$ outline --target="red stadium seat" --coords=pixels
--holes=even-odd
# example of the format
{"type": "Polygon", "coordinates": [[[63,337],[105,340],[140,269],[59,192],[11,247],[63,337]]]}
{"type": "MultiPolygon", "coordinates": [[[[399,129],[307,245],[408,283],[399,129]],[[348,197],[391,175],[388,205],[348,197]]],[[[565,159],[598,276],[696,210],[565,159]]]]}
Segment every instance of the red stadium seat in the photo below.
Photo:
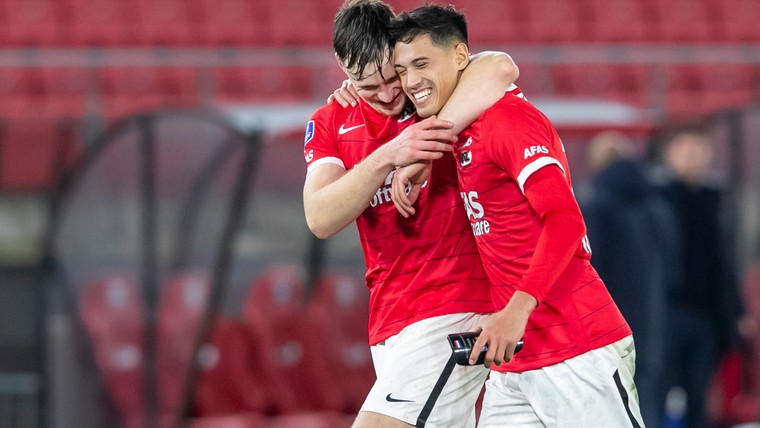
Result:
{"type": "Polygon", "coordinates": [[[266,428],[270,427],[265,418],[257,414],[229,414],[231,415],[205,417],[192,419],[186,424],[187,428],[266,428]]]}
{"type": "Polygon", "coordinates": [[[583,38],[581,29],[580,18],[584,15],[577,2],[561,0],[531,0],[523,3],[526,10],[527,33],[528,41],[542,43],[565,42],[577,42],[583,38]]]}
{"type": "Polygon", "coordinates": [[[721,40],[732,42],[760,42],[760,33],[758,30],[758,22],[760,22],[760,8],[756,0],[722,0],[715,3],[715,7],[719,9],[716,14],[719,19],[719,36],[721,40]]]}
{"type": "Polygon", "coordinates": [[[204,35],[206,44],[214,46],[246,46],[268,47],[271,41],[271,25],[272,21],[270,9],[277,6],[276,2],[240,0],[202,0],[201,2],[206,19],[204,35]]]}
{"type": "Polygon", "coordinates": [[[248,327],[241,321],[221,317],[216,321],[214,331],[210,340],[200,351],[199,356],[200,370],[193,414],[204,417],[251,413],[264,414],[267,410],[267,390],[262,381],[261,364],[257,359],[256,344],[248,327]]]}
{"type": "Polygon", "coordinates": [[[275,266],[254,281],[244,304],[244,317],[250,327],[256,341],[262,345],[256,347],[263,371],[262,382],[268,390],[271,401],[269,406],[275,413],[290,414],[328,409],[339,409],[341,405],[341,393],[327,367],[325,354],[334,351],[326,338],[316,335],[306,316],[305,287],[300,273],[294,266],[275,266]]]}
{"type": "Polygon", "coordinates": [[[162,287],[157,316],[158,327],[157,358],[160,409],[166,414],[175,414],[181,404],[184,386],[194,345],[199,329],[199,322],[207,303],[210,287],[208,275],[204,272],[188,272],[173,277],[162,287]]]}
{"type": "Polygon", "coordinates": [[[272,37],[272,43],[277,46],[299,46],[301,45],[330,47],[332,42],[332,22],[337,9],[336,4],[328,2],[295,0],[280,0],[271,3],[271,24],[270,29],[272,37]]]}
{"type": "Polygon", "coordinates": [[[10,46],[65,46],[69,41],[65,26],[65,22],[67,2],[52,0],[4,0],[0,6],[5,8],[4,13],[7,20],[6,37],[2,43],[10,46]]]}
{"type": "Polygon", "coordinates": [[[712,22],[713,15],[707,5],[713,2],[700,0],[660,0],[653,3],[659,15],[659,39],[666,42],[704,42],[714,40],[716,35],[712,22]]]}
{"type": "Polygon", "coordinates": [[[190,67],[142,67],[138,68],[107,68],[98,71],[98,81],[106,115],[110,117],[118,117],[143,111],[159,108],[177,108],[197,106],[200,102],[199,88],[201,84],[197,69],[190,67]]]}
{"type": "Polygon", "coordinates": [[[645,4],[638,0],[586,0],[590,13],[583,18],[584,24],[590,32],[592,40],[598,42],[639,42],[657,38],[651,28],[651,11],[644,10],[645,4]]]}
{"type": "Polygon", "coordinates": [[[266,420],[267,428],[349,428],[354,417],[349,417],[335,413],[327,412],[314,412],[312,413],[304,413],[293,415],[288,415],[273,417],[266,420]]]}
{"type": "Polygon", "coordinates": [[[71,136],[61,132],[62,130],[55,121],[41,117],[36,119],[9,119],[0,126],[0,189],[5,191],[24,192],[38,192],[52,189],[57,180],[59,171],[70,159],[73,143],[71,136]]]}
{"type": "MultiPolygon", "coordinates": [[[[527,20],[522,4],[518,2],[486,1],[470,1],[460,10],[467,14],[469,24],[468,26],[469,38],[472,44],[476,46],[483,44],[496,44],[514,42],[522,42],[529,39],[527,28],[527,20]]],[[[416,3],[415,7],[420,5],[416,3]]]]}
{"type": "Polygon", "coordinates": [[[143,399],[142,390],[143,356],[142,352],[143,322],[143,308],[138,285],[120,275],[111,275],[103,278],[84,287],[80,294],[79,301],[81,318],[93,346],[96,361],[104,378],[106,386],[125,426],[130,427],[141,427],[143,399]]]}
{"type": "Polygon", "coordinates": [[[368,304],[369,294],[361,275],[352,275],[345,273],[326,273],[315,284],[314,296],[309,309],[308,317],[312,328],[322,336],[329,339],[330,346],[333,351],[326,355],[329,367],[333,373],[333,377],[341,388],[343,404],[341,410],[354,415],[359,409],[376,378],[368,343],[367,325],[368,321],[368,304]]]}
{"type": "Polygon", "coordinates": [[[118,0],[68,0],[69,5],[72,16],[72,26],[67,29],[71,32],[72,44],[83,46],[115,46],[134,45],[139,39],[139,17],[134,2],[126,2],[118,0]]]}
{"type": "Polygon", "coordinates": [[[257,67],[221,67],[214,70],[217,90],[216,98],[227,102],[274,101],[310,100],[313,96],[312,92],[314,79],[313,69],[309,67],[278,67],[261,66],[257,67]]]}
{"type": "Polygon", "coordinates": [[[180,46],[197,45],[203,43],[203,31],[205,27],[205,18],[200,2],[196,1],[170,0],[138,0],[136,4],[139,12],[139,35],[143,44],[163,46],[180,46]]]}
{"type": "Polygon", "coordinates": [[[678,64],[669,66],[667,72],[669,85],[667,91],[667,111],[676,116],[695,116],[709,114],[723,109],[734,108],[751,103],[755,100],[760,82],[760,72],[754,65],[738,64],[717,64],[678,64]]]}

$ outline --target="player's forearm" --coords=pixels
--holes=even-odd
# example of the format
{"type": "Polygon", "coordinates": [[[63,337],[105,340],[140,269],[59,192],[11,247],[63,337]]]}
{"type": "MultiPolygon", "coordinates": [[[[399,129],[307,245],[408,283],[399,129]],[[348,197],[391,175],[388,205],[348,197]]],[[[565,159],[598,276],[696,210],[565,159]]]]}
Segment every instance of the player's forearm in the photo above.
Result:
{"type": "Polygon", "coordinates": [[[557,210],[546,215],[543,220],[544,225],[529,266],[518,289],[530,294],[539,301],[543,299],[568,266],[585,231],[580,213],[576,211],[564,210],[557,210]]]}
{"type": "Polygon", "coordinates": [[[467,127],[496,102],[503,97],[506,91],[519,75],[519,71],[516,65],[508,54],[501,52],[484,52],[474,56],[460,78],[456,88],[447,102],[438,115],[439,118],[451,121],[454,125],[454,132],[459,133],[467,127]]]}
{"type": "Polygon", "coordinates": [[[308,176],[304,194],[304,207],[307,224],[309,228],[318,238],[325,239],[335,235],[353,222],[370,204],[373,198],[385,181],[393,166],[374,156],[370,156],[338,179],[315,190],[309,189],[308,176]]]}

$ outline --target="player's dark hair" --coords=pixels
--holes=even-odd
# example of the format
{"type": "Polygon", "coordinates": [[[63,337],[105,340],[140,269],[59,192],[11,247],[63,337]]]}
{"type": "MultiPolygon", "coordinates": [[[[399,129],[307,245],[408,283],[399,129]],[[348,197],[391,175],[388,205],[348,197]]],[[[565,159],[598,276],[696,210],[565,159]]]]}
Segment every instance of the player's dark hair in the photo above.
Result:
{"type": "Polygon", "coordinates": [[[379,0],[347,0],[335,16],[333,35],[333,47],[337,55],[347,69],[352,70],[356,68],[358,77],[362,78],[366,66],[371,63],[375,64],[378,71],[380,71],[392,45],[389,39],[388,28],[395,15],[393,11],[389,5],[379,0]]]}
{"type": "Polygon", "coordinates": [[[397,42],[408,43],[417,37],[423,35],[429,35],[433,44],[439,47],[445,47],[455,42],[468,44],[468,36],[466,18],[451,5],[445,6],[434,4],[428,4],[410,11],[402,13],[395,18],[389,28],[391,46],[397,42]]]}

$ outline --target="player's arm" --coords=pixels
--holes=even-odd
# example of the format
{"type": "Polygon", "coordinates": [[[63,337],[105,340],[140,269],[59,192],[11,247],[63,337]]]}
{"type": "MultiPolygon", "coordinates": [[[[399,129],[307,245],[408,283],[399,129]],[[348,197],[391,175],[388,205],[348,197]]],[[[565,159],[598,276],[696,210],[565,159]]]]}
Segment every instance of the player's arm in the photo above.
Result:
{"type": "MultiPolygon", "coordinates": [[[[548,165],[535,172],[527,179],[524,188],[526,198],[533,209],[541,219],[543,226],[528,268],[513,296],[505,308],[486,319],[480,326],[483,330],[472,349],[480,349],[488,343],[489,349],[485,359],[486,366],[511,360],[514,347],[523,334],[530,314],[558,279],[560,275],[569,264],[585,231],[583,219],[576,201],[561,169],[555,165],[548,165]]],[[[473,355],[471,361],[478,357],[473,355]]]]}
{"type": "Polygon", "coordinates": [[[404,129],[402,133],[380,147],[355,166],[347,171],[340,165],[329,163],[323,164],[307,174],[304,186],[303,197],[306,221],[309,228],[317,237],[325,239],[339,232],[354,221],[369,204],[375,193],[380,188],[391,171],[397,166],[404,166],[414,162],[438,159],[443,156],[443,152],[452,150],[450,142],[457,138],[450,130],[452,123],[431,117],[404,129]]]}
{"type": "Polygon", "coordinates": [[[506,91],[517,79],[519,75],[519,69],[510,56],[503,52],[486,51],[474,55],[462,73],[455,89],[446,103],[439,113],[437,117],[454,123],[453,131],[458,134],[471,124],[483,113],[505,95],[506,91]]]}
{"type": "MultiPolygon", "coordinates": [[[[458,134],[477,119],[483,113],[505,95],[508,88],[515,82],[519,75],[519,69],[510,56],[503,52],[486,51],[475,55],[464,70],[456,87],[451,96],[437,116],[454,123],[453,131],[458,134]]],[[[422,184],[427,178],[430,168],[423,165],[412,165],[399,171],[394,178],[391,195],[395,206],[402,216],[408,217],[414,214],[415,210],[413,206],[422,184]],[[411,189],[410,193],[406,193],[407,188],[411,189]]]]}

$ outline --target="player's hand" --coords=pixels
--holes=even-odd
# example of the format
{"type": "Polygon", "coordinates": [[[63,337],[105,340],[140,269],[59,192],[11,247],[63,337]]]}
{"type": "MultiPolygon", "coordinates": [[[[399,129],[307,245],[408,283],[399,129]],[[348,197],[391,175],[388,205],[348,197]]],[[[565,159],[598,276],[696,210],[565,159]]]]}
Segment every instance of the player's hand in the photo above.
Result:
{"type": "Polygon", "coordinates": [[[445,152],[452,151],[452,142],[457,141],[457,135],[452,131],[453,123],[439,119],[434,115],[404,129],[400,134],[380,148],[389,164],[400,167],[421,161],[428,161],[441,158],[445,152]]]}
{"type": "Polygon", "coordinates": [[[474,345],[470,358],[470,365],[474,364],[483,346],[489,346],[484,361],[485,367],[490,368],[492,364],[499,366],[504,362],[508,362],[512,359],[517,342],[523,337],[529,316],[536,304],[535,299],[528,294],[517,290],[505,308],[487,317],[478,324],[476,329],[480,334],[474,345]]]}
{"type": "Polygon", "coordinates": [[[355,106],[358,101],[359,97],[358,93],[354,87],[349,80],[345,80],[338,89],[337,89],[328,97],[327,102],[328,104],[333,101],[338,102],[342,107],[346,108],[348,105],[355,106]]]}
{"type": "Polygon", "coordinates": [[[412,164],[405,167],[401,168],[394,173],[391,191],[391,198],[395,206],[399,212],[404,218],[408,218],[416,213],[413,205],[417,199],[421,190],[428,178],[432,169],[432,161],[426,161],[412,164]]]}

